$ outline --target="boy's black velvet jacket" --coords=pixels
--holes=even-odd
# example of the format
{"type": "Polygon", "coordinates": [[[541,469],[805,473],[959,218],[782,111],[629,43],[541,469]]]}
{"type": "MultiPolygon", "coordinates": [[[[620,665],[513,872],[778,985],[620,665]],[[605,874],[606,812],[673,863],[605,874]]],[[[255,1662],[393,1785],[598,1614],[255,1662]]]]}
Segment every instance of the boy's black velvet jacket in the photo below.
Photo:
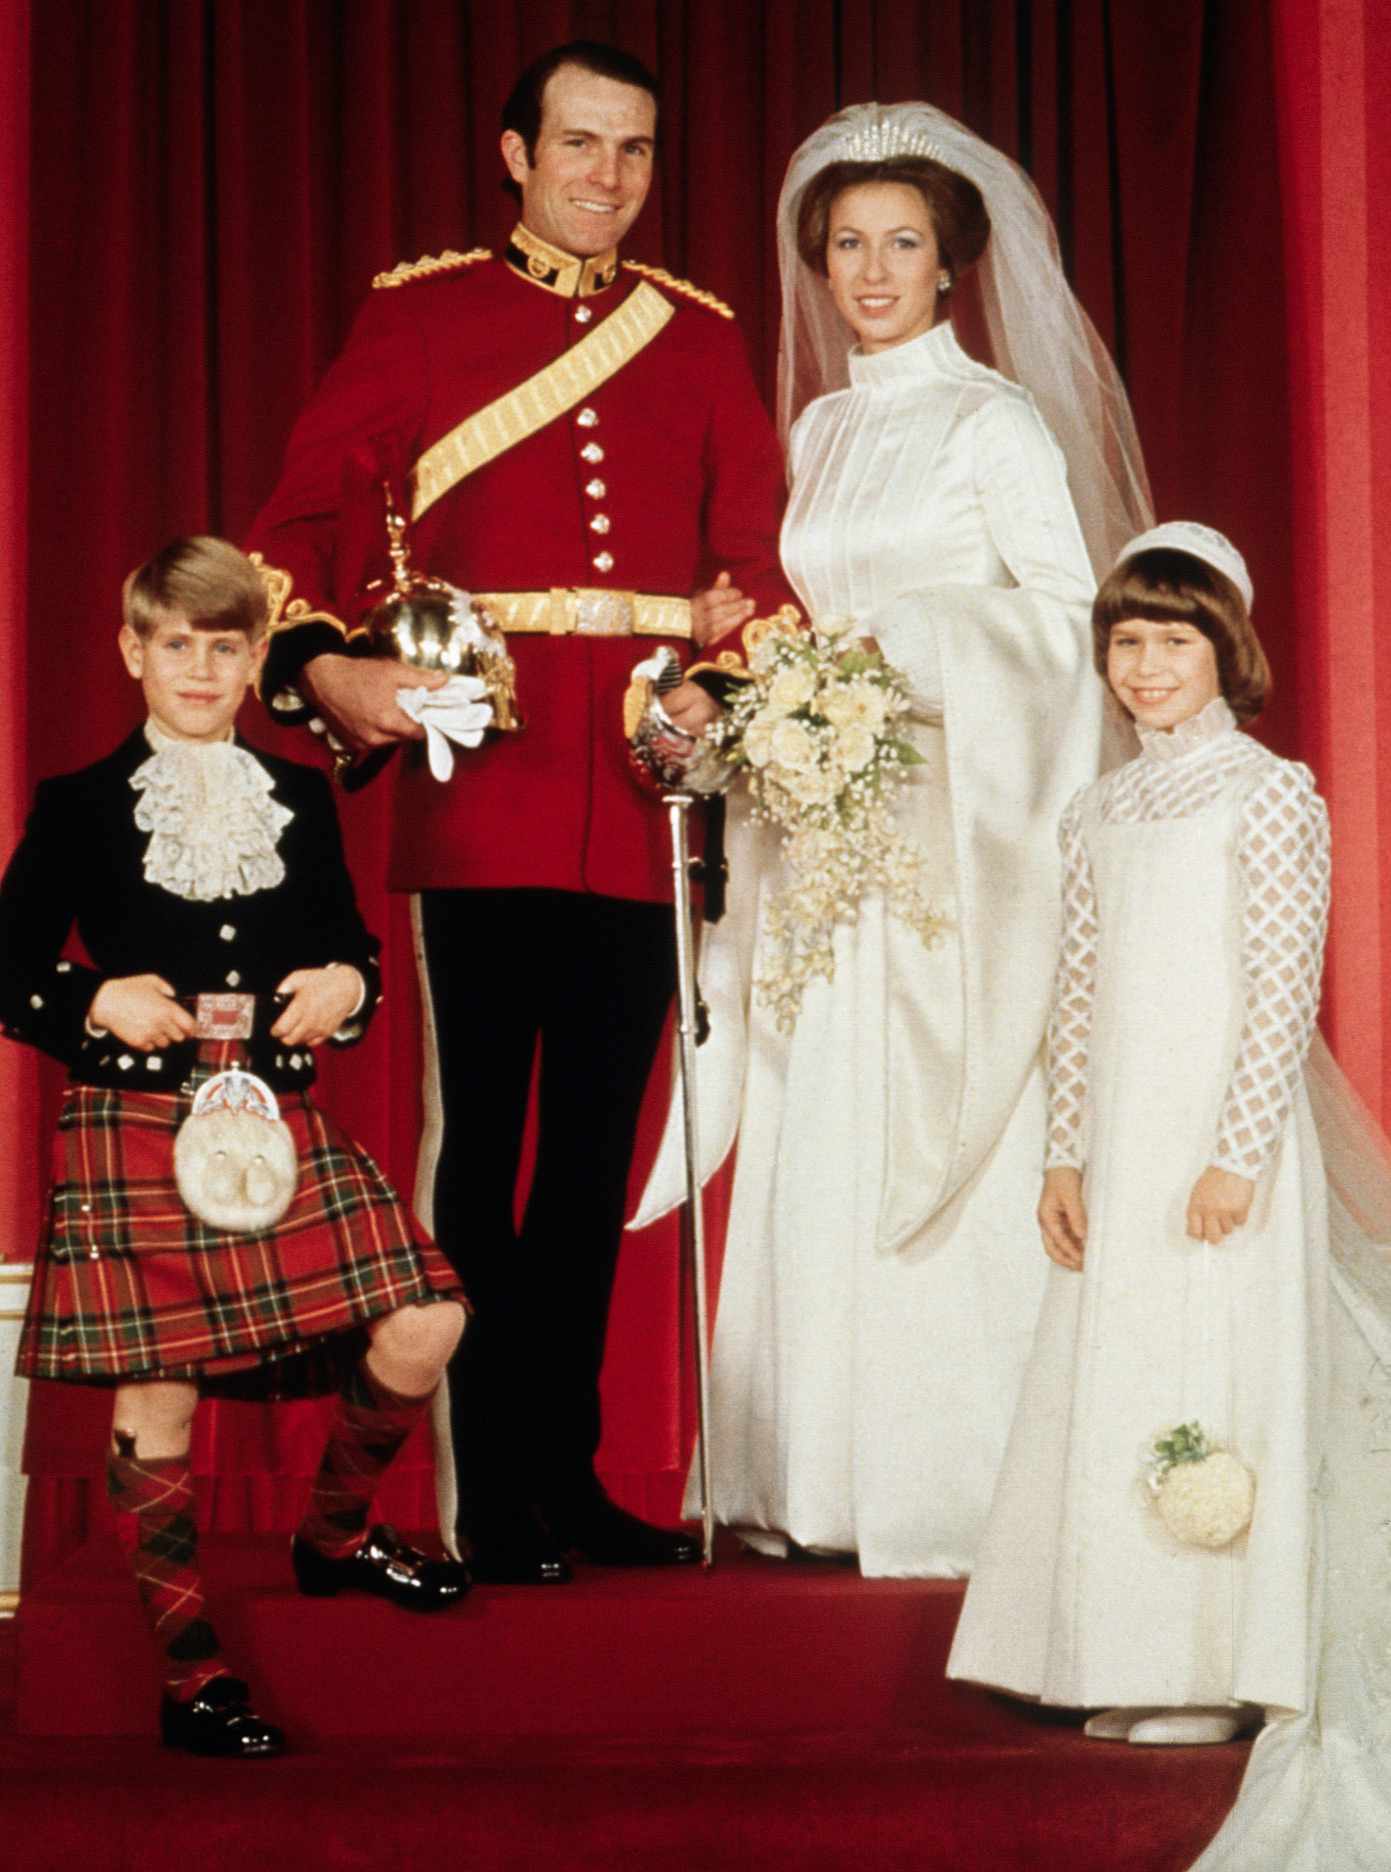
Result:
{"type": "Polygon", "coordinates": [[[276,888],[204,903],[186,900],[146,881],[142,863],[149,836],[134,823],[138,796],[128,782],[152,751],[141,729],[92,767],[40,782],[25,833],[0,883],[0,1022],[11,1037],[34,1045],[63,1061],[77,1083],[174,1093],[194,1062],[195,1042],[143,1054],[111,1035],[93,1040],[84,1019],[103,980],[151,972],[169,980],[180,996],[230,990],[259,996],[248,1065],[276,1090],[301,1090],[315,1078],[312,1051],[287,1046],[267,1033],[278,1012],[268,998],[290,970],[338,962],[360,969],[368,989],[361,1009],[335,1038],[340,1045],[359,1039],[380,996],[377,942],[363,925],[346,865],[331,788],[322,773],[246,746],[274,780],[273,797],[294,814],[277,841],[286,875],[276,888]],[[74,922],[95,968],[60,958],[74,922]]]}

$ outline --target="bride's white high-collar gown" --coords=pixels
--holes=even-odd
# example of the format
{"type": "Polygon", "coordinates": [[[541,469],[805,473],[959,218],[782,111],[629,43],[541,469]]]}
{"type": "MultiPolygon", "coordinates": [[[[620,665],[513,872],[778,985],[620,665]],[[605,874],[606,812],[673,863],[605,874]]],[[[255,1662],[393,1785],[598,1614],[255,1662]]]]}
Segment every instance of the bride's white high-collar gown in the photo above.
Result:
{"type": "MultiPolygon", "coordinates": [[[[852,616],[908,676],[920,705],[915,737],[924,755],[899,812],[927,857],[932,893],[954,920],[948,939],[930,951],[873,896],[837,935],[835,980],[811,984],[793,1035],[780,1035],[749,989],[763,903],[780,882],[776,843],[734,806],[730,914],[705,937],[700,974],[714,1029],[699,1061],[703,1140],[713,1169],[737,1139],[737,1162],[714,1345],[712,1445],[718,1518],[764,1543],[857,1553],[867,1575],[959,1574],[969,1570],[992,1494],[1046,1270],[1034,1218],[1043,1155],[1044,1099],[1039,1060],[1059,931],[1058,818],[1068,798],[1098,771],[1102,690],[1090,663],[1089,608],[1094,582],[1057,448],[1026,393],[966,355],[945,323],[912,342],[871,356],[851,353],[851,386],[811,403],[794,428],[783,561],[811,619],[852,616]]],[[[678,1126],[672,1124],[640,1214],[647,1219],[680,1197],[678,1126]]]]}

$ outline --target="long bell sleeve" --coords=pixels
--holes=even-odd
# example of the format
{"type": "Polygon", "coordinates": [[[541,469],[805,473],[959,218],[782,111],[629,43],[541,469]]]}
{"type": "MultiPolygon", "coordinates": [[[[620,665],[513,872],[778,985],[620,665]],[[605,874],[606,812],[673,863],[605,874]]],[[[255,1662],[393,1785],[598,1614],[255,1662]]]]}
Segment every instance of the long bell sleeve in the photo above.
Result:
{"type": "MultiPolygon", "coordinates": [[[[1068,487],[1065,458],[1030,399],[1011,393],[985,395],[969,417],[972,481],[979,510],[992,545],[1018,591],[1076,609],[1089,604],[1096,585],[1068,487]]],[[[887,657],[909,675],[915,707],[925,716],[941,718],[944,697],[938,636],[934,627],[930,587],[894,601],[866,625],[878,638],[887,657]]],[[[1070,660],[1071,643],[1063,649],[1064,660],[1070,660]]]]}
{"type": "Polygon", "coordinates": [[[1278,1149],[1313,1033],[1318,1008],[1329,902],[1330,860],[1327,812],[1306,766],[1281,762],[1255,788],[1243,809],[1236,852],[1242,880],[1241,956],[1245,1006],[1241,1037],[1219,1119],[1213,1165],[1254,1180],[1269,1166],[1278,1149]]]}
{"type": "Polygon", "coordinates": [[[1089,1055],[1097,956],[1098,920],[1093,879],[1082,830],[1083,794],[1074,798],[1062,818],[1059,835],[1064,867],[1061,943],[1047,1030],[1048,1123],[1044,1168],[1085,1166],[1089,1055]]]}
{"type": "Polygon", "coordinates": [[[1068,485],[1065,457],[1031,400],[1011,395],[987,398],[975,418],[975,481],[992,540],[1018,586],[1070,604],[1089,603],[1096,585],[1068,485]]]}

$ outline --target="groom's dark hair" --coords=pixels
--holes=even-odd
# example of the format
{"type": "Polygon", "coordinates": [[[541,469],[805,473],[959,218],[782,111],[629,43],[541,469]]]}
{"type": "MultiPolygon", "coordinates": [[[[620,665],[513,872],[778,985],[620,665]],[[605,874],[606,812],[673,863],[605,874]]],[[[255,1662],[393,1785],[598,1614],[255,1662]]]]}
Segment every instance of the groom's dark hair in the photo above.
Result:
{"type": "MultiPolygon", "coordinates": [[[[534,60],[519,76],[503,107],[501,118],[502,130],[516,132],[524,141],[529,165],[535,161],[535,149],[543,117],[545,88],[553,74],[567,65],[648,92],[659,115],[658,84],[654,75],[637,57],[599,41],[577,40],[555,47],[534,60]]],[[[509,179],[507,186],[519,196],[521,190],[509,179]]]]}

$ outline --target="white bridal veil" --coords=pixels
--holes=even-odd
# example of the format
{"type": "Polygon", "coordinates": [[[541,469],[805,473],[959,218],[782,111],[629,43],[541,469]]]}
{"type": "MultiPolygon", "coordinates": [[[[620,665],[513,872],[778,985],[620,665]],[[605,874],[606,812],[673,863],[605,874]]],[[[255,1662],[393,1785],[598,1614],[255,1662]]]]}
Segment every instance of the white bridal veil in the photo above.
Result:
{"type": "Polygon", "coordinates": [[[815,396],[846,386],[853,334],[835,309],[823,278],[800,261],[796,240],[797,207],[804,187],[821,169],[840,161],[871,161],[912,154],[929,156],[977,185],[991,218],[991,237],[976,270],[994,367],[1029,391],[1067,459],[1070,490],[1097,576],[1111,568],[1122,545],[1152,521],[1150,497],[1138,436],[1119,372],[1063,274],[1053,223],[1036,188],[1023,169],[950,116],[925,102],[888,105],[869,103],[840,110],[804,141],[789,163],[778,205],[777,226],[782,305],[777,412],[783,444],[798,413],[815,396]]]}

